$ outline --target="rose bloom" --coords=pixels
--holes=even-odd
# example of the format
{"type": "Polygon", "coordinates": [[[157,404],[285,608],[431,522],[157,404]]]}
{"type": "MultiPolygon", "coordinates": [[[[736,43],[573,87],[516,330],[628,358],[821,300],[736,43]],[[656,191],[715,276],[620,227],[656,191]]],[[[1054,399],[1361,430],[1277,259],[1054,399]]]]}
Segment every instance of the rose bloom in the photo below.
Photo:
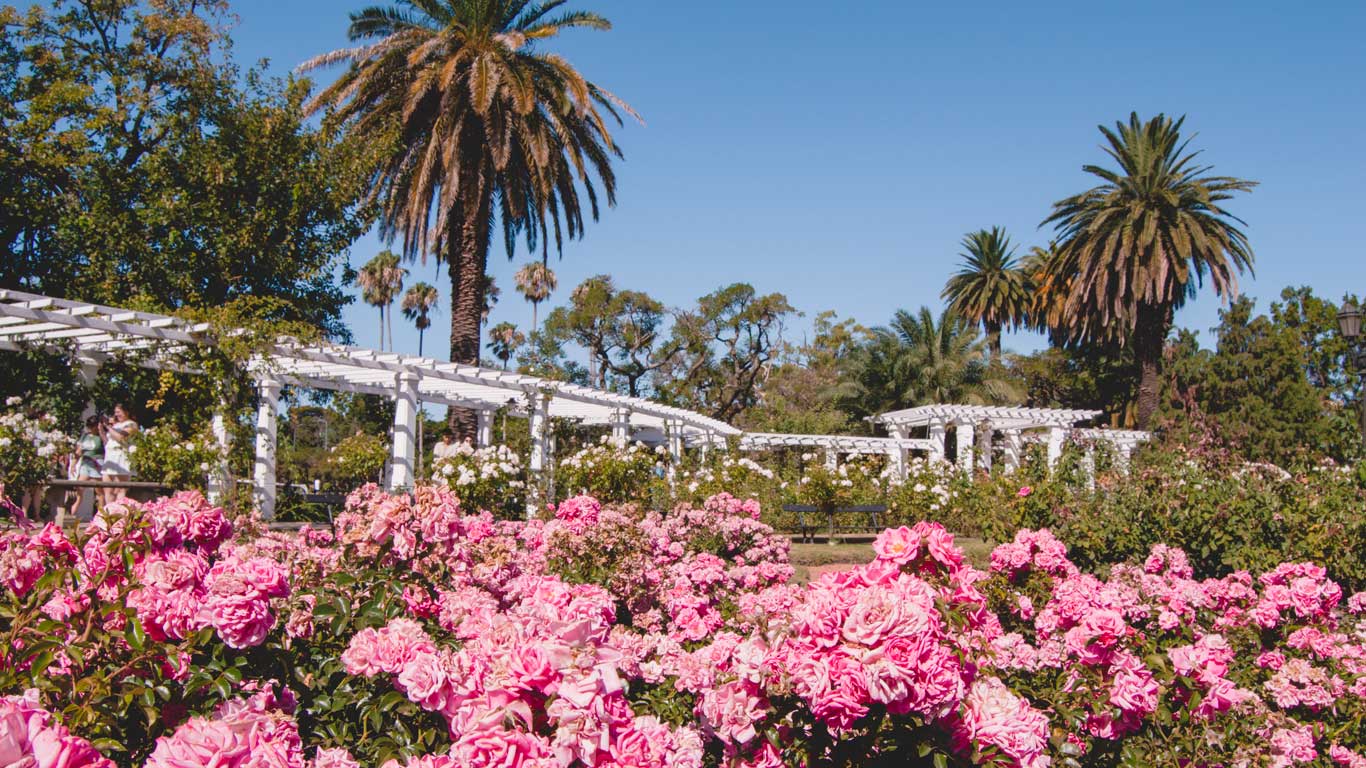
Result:
{"type": "Polygon", "coordinates": [[[873,546],[878,558],[898,564],[903,564],[912,560],[917,556],[921,540],[921,536],[905,526],[894,529],[887,529],[878,535],[873,546]]]}
{"type": "Polygon", "coordinates": [[[1029,496],[1032,492],[1032,487],[1028,486],[1023,486],[1018,490],[1017,495],[1018,498],[1023,498],[1029,496]]]}

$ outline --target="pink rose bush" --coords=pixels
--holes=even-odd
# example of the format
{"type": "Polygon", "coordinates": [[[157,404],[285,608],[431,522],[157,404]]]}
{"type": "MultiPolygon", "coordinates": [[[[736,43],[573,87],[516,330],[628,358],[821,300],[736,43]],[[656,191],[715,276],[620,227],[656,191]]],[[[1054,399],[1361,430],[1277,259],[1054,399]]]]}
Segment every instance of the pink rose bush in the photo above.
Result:
{"type": "Polygon", "coordinates": [[[662,513],[578,495],[551,508],[544,520],[506,521],[466,508],[451,487],[424,487],[398,495],[368,485],[351,494],[332,531],[267,532],[250,523],[236,526],[195,493],[111,508],[74,540],[56,528],[20,527],[0,536],[0,635],[0,766],[196,768],[482,768],[687,768],[928,763],[1028,768],[1144,764],[1172,756],[1183,766],[1366,767],[1366,594],[1349,595],[1314,563],[1282,563],[1260,574],[1236,571],[1216,579],[1195,579],[1187,553],[1165,546],[1097,575],[1076,566],[1063,542],[1046,530],[1020,530],[975,568],[942,525],[925,522],[881,532],[871,562],[796,585],[785,539],[761,522],[758,503],[721,494],[662,513]]]}

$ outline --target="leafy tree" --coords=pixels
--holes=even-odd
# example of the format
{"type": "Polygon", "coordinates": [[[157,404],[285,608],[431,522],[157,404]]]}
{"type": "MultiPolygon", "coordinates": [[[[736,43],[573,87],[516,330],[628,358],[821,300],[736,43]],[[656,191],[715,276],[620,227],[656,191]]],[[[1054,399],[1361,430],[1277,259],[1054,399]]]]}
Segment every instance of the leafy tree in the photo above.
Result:
{"type": "Polygon", "coordinates": [[[436,308],[439,298],[439,294],[436,288],[428,283],[419,281],[409,288],[405,293],[401,302],[401,309],[406,319],[414,322],[416,327],[419,331],[419,356],[423,355],[423,343],[426,329],[430,327],[431,323],[429,313],[436,308]]]}
{"type": "Polygon", "coordinates": [[[732,420],[758,402],[760,390],[781,347],[781,336],[784,324],[796,311],[781,293],[761,295],[749,284],[737,283],[719,289],[699,299],[697,309],[677,312],[670,342],[680,351],[667,367],[661,367],[656,389],[666,400],[707,413],[717,419],[732,420]]]}
{"type": "MultiPolygon", "coordinates": [[[[372,192],[381,203],[381,235],[392,238],[402,233],[403,253],[410,258],[432,254],[448,263],[451,280],[451,361],[478,363],[484,282],[493,222],[500,221],[509,257],[520,234],[532,251],[582,235],[585,212],[597,219],[600,199],[615,203],[614,157],[622,156],[607,127],[631,108],[584,77],[564,59],[543,47],[561,32],[570,28],[609,29],[606,18],[586,11],[560,12],[562,0],[432,0],[364,9],[351,15],[350,40],[361,45],[326,53],[300,65],[304,71],[346,62],[350,68],[309,103],[313,111],[329,110],[356,137],[390,148],[372,177],[372,192]]],[[[452,408],[450,420],[461,436],[472,437],[476,428],[474,411],[452,408]]]]}
{"type": "Polygon", "coordinates": [[[993,359],[999,362],[1001,357],[1001,333],[1003,328],[1017,329],[1026,323],[1031,302],[1031,288],[1028,273],[1017,264],[1009,239],[1002,227],[968,233],[962,242],[964,263],[963,268],[949,279],[942,294],[953,311],[972,322],[982,324],[993,359]]]}
{"type": "Polygon", "coordinates": [[[538,312],[539,304],[546,300],[558,286],[557,278],[554,272],[543,262],[532,262],[519,269],[514,276],[517,290],[533,307],[533,331],[539,326],[538,319],[538,312]]]}
{"type": "Polygon", "coordinates": [[[361,267],[356,276],[356,284],[361,288],[363,300],[368,304],[378,307],[380,314],[380,350],[385,349],[385,336],[387,327],[389,348],[393,349],[392,330],[392,304],[401,291],[407,270],[401,267],[398,255],[386,250],[378,254],[361,267]]]}
{"type": "Polygon", "coordinates": [[[648,376],[669,364],[679,349],[664,333],[668,315],[662,303],[642,292],[618,289],[609,276],[599,275],[587,279],[572,291],[569,306],[558,308],[548,315],[545,333],[577,343],[588,354],[590,379],[600,389],[619,388],[633,396],[642,396],[648,376]]]}
{"type": "Polygon", "coordinates": [[[1099,127],[1109,146],[1104,150],[1119,166],[1118,171],[1086,164],[1083,170],[1102,179],[1101,185],[1055,203],[1045,224],[1053,224],[1059,234],[1058,257],[1051,266],[1057,282],[1069,284],[1059,333],[1074,341],[1121,343],[1132,348],[1140,370],[1136,420],[1139,428],[1148,428],[1160,402],[1163,347],[1173,323],[1173,315],[1207,279],[1219,295],[1236,294],[1236,272],[1252,267],[1253,252],[1235,217],[1220,205],[1236,193],[1250,191],[1256,183],[1230,177],[1207,175],[1211,167],[1195,164],[1196,152],[1187,152],[1180,133],[1185,118],[1173,120],[1161,114],[1143,123],[1135,113],[1112,129],[1099,127]]]}
{"type": "Polygon", "coordinates": [[[854,421],[845,404],[858,394],[853,379],[853,367],[862,344],[866,343],[870,332],[851,319],[838,321],[834,312],[827,311],[815,316],[813,337],[799,345],[786,345],[759,393],[758,402],[739,416],[736,425],[751,431],[808,434],[837,434],[863,430],[863,424],[854,421]]]}

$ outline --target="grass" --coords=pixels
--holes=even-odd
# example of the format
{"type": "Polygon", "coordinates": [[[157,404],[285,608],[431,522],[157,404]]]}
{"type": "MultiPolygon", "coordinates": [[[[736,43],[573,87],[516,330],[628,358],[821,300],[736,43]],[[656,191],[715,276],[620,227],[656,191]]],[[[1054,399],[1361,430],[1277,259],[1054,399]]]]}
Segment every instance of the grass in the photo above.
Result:
{"type": "MultiPolygon", "coordinates": [[[[843,541],[833,544],[823,542],[805,543],[793,541],[790,556],[796,571],[796,581],[803,584],[809,581],[811,568],[832,565],[861,565],[873,559],[874,553],[870,542],[843,541]]],[[[968,562],[979,568],[986,568],[989,564],[990,555],[993,545],[982,539],[955,535],[955,543],[963,550],[968,562]]]]}

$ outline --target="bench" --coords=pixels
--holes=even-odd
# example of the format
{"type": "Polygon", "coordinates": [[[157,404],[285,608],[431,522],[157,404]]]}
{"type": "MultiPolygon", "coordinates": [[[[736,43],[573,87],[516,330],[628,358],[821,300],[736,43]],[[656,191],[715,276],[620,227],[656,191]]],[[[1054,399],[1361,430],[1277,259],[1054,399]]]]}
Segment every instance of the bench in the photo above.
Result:
{"type": "Polygon", "coordinates": [[[126,490],[126,496],[133,500],[143,502],[172,494],[177,489],[160,483],[128,480],[124,481],[96,480],[51,479],[44,482],[41,505],[45,515],[47,511],[55,510],[53,520],[59,525],[64,524],[69,504],[68,493],[73,492],[80,494],[87,490],[120,489],[126,490]]]}
{"type": "Polygon", "coordinates": [[[815,531],[824,524],[828,529],[832,541],[838,533],[872,533],[880,530],[879,516],[887,511],[886,505],[853,505],[829,508],[821,515],[822,509],[816,505],[798,504],[784,504],[782,509],[787,512],[795,512],[798,516],[798,529],[803,540],[808,542],[813,541],[815,531]],[[853,525],[837,526],[836,521],[838,515],[849,513],[867,516],[867,522],[853,525]]]}

